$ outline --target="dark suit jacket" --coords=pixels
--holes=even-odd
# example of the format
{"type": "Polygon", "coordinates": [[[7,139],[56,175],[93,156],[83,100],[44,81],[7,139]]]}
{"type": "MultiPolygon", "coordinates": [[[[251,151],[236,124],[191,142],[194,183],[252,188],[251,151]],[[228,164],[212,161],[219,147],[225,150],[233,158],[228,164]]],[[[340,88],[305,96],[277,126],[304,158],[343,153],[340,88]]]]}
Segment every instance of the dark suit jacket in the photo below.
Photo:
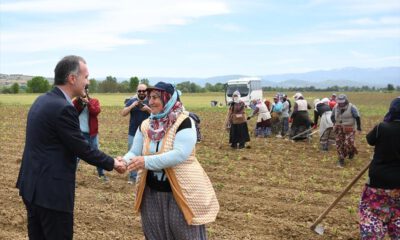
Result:
{"type": "Polygon", "coordinates": [[[50,209],[72,213],[74,208],[75,182],[77,162],[77,156],[92,165],[98,166],[107,170],[112,170],[114,165],[114,161],[111,157],[96,149],[92,149],[81,134],[79,122],[78,114],[74,106],[69,103],[60,89],[56,87],[54,89],[45,94],[38,97],[31,107],[28,114],[26,132],[26,141],[20,170],[17,182],[17,187],[21,196],[30,203],[50,209]]]}

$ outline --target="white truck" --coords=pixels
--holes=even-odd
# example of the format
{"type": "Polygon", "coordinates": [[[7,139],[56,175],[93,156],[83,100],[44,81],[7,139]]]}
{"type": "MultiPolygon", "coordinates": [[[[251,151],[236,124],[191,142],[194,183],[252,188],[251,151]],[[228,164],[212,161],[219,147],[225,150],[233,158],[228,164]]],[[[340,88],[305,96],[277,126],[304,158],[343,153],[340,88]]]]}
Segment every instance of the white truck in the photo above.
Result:
{"type": "Polygon", "coordinates": [[[257,77],[244,77],[242,78],[229,80],[226,87],[225,98],[226,104],[229,104],[232,100],[232,95],[235,91],[239,91],[239,92],[241,96],[241,100],[245,102],[246,106],[249,106],[250,102],[254,99],[258,99],[263,100],[263,95],[261,83],[261,79],[257,77]]]}

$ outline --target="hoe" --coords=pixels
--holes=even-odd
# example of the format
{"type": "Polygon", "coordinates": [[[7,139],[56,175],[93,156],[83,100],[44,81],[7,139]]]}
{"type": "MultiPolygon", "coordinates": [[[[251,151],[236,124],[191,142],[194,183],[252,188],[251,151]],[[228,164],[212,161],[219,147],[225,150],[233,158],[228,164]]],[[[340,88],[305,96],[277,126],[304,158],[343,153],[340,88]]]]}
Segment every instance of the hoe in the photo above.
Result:
{"type": "Polygon", "coordinates": [[[358,174],[358,175],[353,178],[353,179],[345,188],[341,193],[328,208],[327,207],[324,211],[315,221],[310,227],[311,230],[319,234],[319,235],[323,235],[324,231],[324,227],[320,224],[319,224],[332,209],[342,198],[351,188],[362,176],[367,170],[369,168],[370,164],[370,161],[358,174]]]}

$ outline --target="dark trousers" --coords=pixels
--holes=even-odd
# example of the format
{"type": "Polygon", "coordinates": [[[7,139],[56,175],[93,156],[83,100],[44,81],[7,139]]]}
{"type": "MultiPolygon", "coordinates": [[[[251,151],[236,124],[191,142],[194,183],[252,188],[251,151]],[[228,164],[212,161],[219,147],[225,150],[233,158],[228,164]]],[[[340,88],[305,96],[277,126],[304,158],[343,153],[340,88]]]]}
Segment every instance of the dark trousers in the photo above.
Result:
{"type": "Polygon", "coordinates": [[[24,200],[25,205],[27,210],[28,224],[28,235],[30,240],[67,240],[72,240],[73,236],[73,213],[63,212],[44,208],[28,202],[24,200]]]}

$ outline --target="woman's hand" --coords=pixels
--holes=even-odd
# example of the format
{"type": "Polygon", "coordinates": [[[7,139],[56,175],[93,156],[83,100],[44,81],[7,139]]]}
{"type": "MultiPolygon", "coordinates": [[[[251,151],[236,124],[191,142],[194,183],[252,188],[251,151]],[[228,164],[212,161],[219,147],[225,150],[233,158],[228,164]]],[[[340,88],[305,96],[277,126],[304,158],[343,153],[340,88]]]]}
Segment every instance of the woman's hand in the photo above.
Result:
{"type": "Polygon", "coordinates": [[[128,171],[137,171],[141,169],[144,169],[145,163],[145,161],[143,156],[138,156],[131,158],[131,162],[129,164],[127,168],[128,171]]]}

